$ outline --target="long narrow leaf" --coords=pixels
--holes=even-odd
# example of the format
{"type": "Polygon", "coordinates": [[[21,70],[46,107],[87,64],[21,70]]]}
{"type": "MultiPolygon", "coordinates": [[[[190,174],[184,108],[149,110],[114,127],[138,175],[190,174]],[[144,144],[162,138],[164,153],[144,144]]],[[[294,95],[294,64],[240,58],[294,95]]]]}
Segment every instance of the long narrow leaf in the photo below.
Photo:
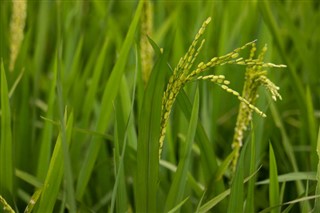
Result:
{"type": "Polygon", "coordinates": [[[126,148],[126,143],[122,143],[124,142],[124,137],[121,133],[120,135],[119,132],[124,132],[125,130],[125,126],[124,122],[122,118],[122,114],[115,109],[116,113],[115,129],[114,152],[115,172],[116,176],[112,194],[111,203],[111,207],[110,212],[115,212],[114,207],[115,205],[115,201],[117,201],[117,210],[116,212],[123,212],[127,211],[127,205],[125,177],[125,172],[123,166],[123,156],[121,156],[121,145],[123,150],[127,149],[126,148]]]}
{"type": "MultiPolygon", "coordinates": [[[[121,77],[124,72],[127,59],[131,46],[134,40],[135,31],[138,25],[139,20],[142,8],[142,0],[139,4],[123,45],[117,61],[112,71],[109,79],[104,90],[102,101],[101,109],[102,109],[98,119],[96,130],[100,132],[104,132],[107,127],[109,123],[109,119],[112,111],[112,104],[117,94],[119,88],[119,84],[121,77]]],[[[80,172],[76,189],[76,196],[78,200],[81,200],[87,186],[88,182],[93,170],[94,164],[97,158],[101,145],[101,140],[96,138],[89,145],[87,154],[83,165],[80,172]]]]}
{"type": "Polygon", "coordinates": [[[82,119],[84,123],[88,123],[89,117],[90,117],[90,113],[92,110],[93,104],[95,99],[99,84],[101,73],[102,75],[103,68],[103,64],[106,57],[107,48],[109,43],[109,37],[106,37],[98,57],[93,71],[92,81],[85,97],[84,104],[82,108],[82,119]]]}
{"type": "Polygon", "coordinates": [[[166,46],[166,50],[162,56],[161,54],[152,72],[147,86],[145,90],[139,121],[139,132],[137,152],[137,164],[135,193],[136,197],[136,212],[157,212],[156,202],[158,184],[159,154],[160,121],[162,98],[164,83],[164,74],[167,67],[168,51],[171,44],[170,39],[166,46]]]}
{"type": "MultiPolygon", "coordinates": [[[[270,142],[269,149],[269,154],[270,168],[269,173],[270,178],[269,193],[270,206],[275,206],[279,204],[280,204],[279,194],[279,190],[278,175],[276,161],[272,145],[270,142]]],[[[275,213],[280,212],[280,208],[274,208],[276,209],[272,209],[271,213],[275,213]]]]}
{"type": "MultiPolygon", "coordinates": [[[[253,178],[249,180],[248,187],[248,193],[245,208],[245,212],[255,212],[254,207],[254,190],[256,178],[253,178]]],[[[255,171],[256,165],[256,153],[255,136],[254,131],[252,131],[250,145],[250,173],[252,173],[255,171]]]]}
{"type": "Polygon", "coordinates": [[[173,213],[178,212],[178,211],[181,207],[189,198],[188,196],[187,198],[186,198],[183,200],[173,208],[169,211],[167,212],[169,213],[173,213]]]}
{"type": "MultiPolygon", "coordinates": [[[[316,178],[317,176],[317,181],[316,194],[314,195],[320,195],[320,125],[319,127],[317,143],[317,147],[318,161],[317,175],[316,178]]],[[[319,197],[315,199],[315,202],[313,212],[320,212],[320,199],[319,197]]]]}
{"type": "MultiPolygon", "coordinates": [[[[314,172],[292,172],[294,173],[290,173],[279,175],[278,176],[278,182],[282,182],[306,180],[317,180],[316,173],[314,172]]],[[[263,180],[256,183],[256,185],[269,184],[270,184],[270,179],[266,179],[268,180],[263,180]]]]}
{"type": "MultiPolygon", "coordinates": [[[[63,154],[62,141],[61,134],[59,134],[55,146],[53,154],[51,158],[49,169],[44,183],[43,189],[40,200],[39,206],[36,211],[40,213],[43,212],[52,212],[59,192],[63,176],[64,170],[64,161],[63,154]]],[[[72,127],[73,123],[73,113],[71,113],[69,117],[68,122],[66,126],[66,142],[69,144],[71,140],[72,127]]]]}
{"type": "MultiPolygon", "coordinates": [[[[315,195],[311,196],[307,196],[300,198],[290,201],[274,206],[269,207],[265,209],[264,209],[258,213],[266,213],[271,211],[272,209],[282,207],[280,206],[291,205],[297,203],[298,203],[310,200],[314,200],[318,198],[320,198],[320,195],[315,195]]],[[[285,212],[287,212],[286,210],[285,212]]]]}
{"type": "MultiPolygon", "coordinates": [[[[284,149],[293,168],[294,173],[295,172],[298,172],[299,168],[298,170],[297,160],[295,156],[295,154],[287,132],[285,128],[282,120],[280,119],[281,117],[277,108],[274,103],[271,102],[270,107],[272,115],[273,118],[276,125],[281,133],[282,141],[284,148],[284,149]]],[[[296,183],[297,187],[298,193],[301,194],[305,192],[304,187],[301,181],[298,180],[296,183]]],[[[301,208],[305,210],[306,211],[310,211],[311,207],[310,207],[309,203],[305,203],[304,202],[300,203],[301,208]]]]}
{"type": "MultiPolygon", "coordinates": [[[[40,152],[38,160],[37,171],[37,175],[40,179],[44,180],[46,176],[46,174],[48,170],[52,148],[51,139],[52,139],[53,125],[49,122],[45,122],[44,127],[42,133],[42,137],[40,147],[40,152]]],[[[53,118],[53,114],[55,107],[54,103],[55,103],[57,74],[56,76],[55,74],[51,83],[50,92],[49,92],[46,116],[46,118],[51,119],[53,118]]],[[[56,70],[57,66],[57,60],[55,60],[54,63],[54,68],[52,69],[56,70]]]]}
{"type": "MultiPolygon", "coordinates": [[[[113,192],[111,202],[111,212],[115,211],[114,210],[114,206],[115,200],[117,197],[117,212],[122,212],[127,211],[127,194],[125,184],[124,159],[124,157],[127,145],[127,138],[129,125],[131,124],[132,119],[132,115],[134,103],[135,91],[135,84],[132,95],[132,104],[129,99],[121,98],[122,107],[123,111],[116,111],[116,115],[117,119],[116,120],[115,138],[115,150],[114,148],[115,156],[115,160],[116,168],[115,172],[116,176],[116,180],[113,188],[113,192]],[[126,127],[125,124],[125,119],[123,118],[126,113],[124,112],[127,107],[123,105],[131,105],[130,111],[128,115],[126,127]],[[119,132],[124,132],[124,135],[117,133],[119,132]],[[122,145],[122,151],[120,151],[122,145]]],[[[123,77],[121,83],[121,97],[128,93],[130,93],[126,91],[128,89],[127,84],[125,77],[123,77]]],[[[135,83],[136,81],[136,76],[138,68],[138,51],[136,51],[136,61],[137,63],[135,75],[135,83]]]]}
{"type": "Polygon", "coordinates": [[[0,203],[2,207],[1,208],[5,211],[9,212],[10,213],[15,213],[11,206],[10,206],[4,198],[0,195],[0,203]]]}
{"type": "Polygon", "coordinates": [[[228,208],[228,213],[239,212],[243,212],[244,189],[244,184],[243,186],[244,178],[244,157],[248,143],[247,142],[244,146],[240,155],[239,161],[237,166],[236,171],[231,187],[230,198],[228,208]]]}
{"type": "Polygon", "coordinates": [[[199,92],[197,89],[196,95],[194,99],[192,112],[191,114],[191,118],[189,122],[189,126],[186,141],[186,146],[180,161],[172,183],[170,189],[166,203],[165,207],[165,211],[167,211],[173,208],[180,202],[182,201],[183,195],[185,190],[188,174],[188,170],[191,159],[191,154],[192,146],[194,139],[196,131],[196,127],[198,122],[199,102],[199,92]]]}
{"type": "MultiPolygon", "coordinates": [[[[227,189],[218,195],[208,201],[200,207],[198,212],[203,213],[207,212],[215,206],[220,202],[223,200],[230,194],[231,190],[232,189],[227,189]]],[[[255,172],[245,179],[243,183],[245,183],[255,176],[258,172],[261,167],[255,171],[255,172]]]]}
{"type": "Polygon", "coordinates": [[[13,145],[12,136],[11,121],[10,102],[9,104],[8,86],[3,62],[1,59],[1,119],[1,130],[0,153],[0,194],[4,196],[4,197],[8,202],[12,201],[12,198],[14,191],[13,160],[13,145]]]}
{"type": "Polygon", "coordinates": [[[32,196],[24,212],[25,213],[31,213],[34,207],[38,201],[40,197],[42,190],[42,188],[41,188],[37,190],[36,190],[32,196]]]}
{"type": "MultiPolygon", "coordinates": [[[[215,157],[214,151],[206,133],[203,126],[199,122],[197,126],[196,137],[197,141],[199,141],[199,146],[201,150],[202,156],[203,161],[202,162],[205,169],[204,170],[207,174],[206,173],[206,177],[210,177],[217,171],[218,167],[217,161],[215,157]]],[[[192,105],[185,92],[182,90],[177,97],[177,103],[178,103],[187,119],[190,119],[191,115],[191,113],[192,105]]]]}

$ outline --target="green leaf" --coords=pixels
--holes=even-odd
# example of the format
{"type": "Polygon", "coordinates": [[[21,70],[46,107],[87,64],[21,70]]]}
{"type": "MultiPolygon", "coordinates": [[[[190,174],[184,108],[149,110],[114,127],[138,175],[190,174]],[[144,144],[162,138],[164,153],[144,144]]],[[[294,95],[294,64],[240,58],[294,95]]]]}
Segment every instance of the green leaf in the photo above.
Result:
{"type": "Polygon", "coordinates": [[[136,205],[136,212],[157,212],[156,202],[157,203],[159,157],[159,148],[160,126],[160,122],[162,99],[164,83],[164,74],[166,69],[168,68],[166,63],[169,55],[169,50],[172,43],[172,39],[167,42],[164,54],[161,55],[153,69],[148,83],[146,87],[141,110],[139,120],[139,131],[137,153],[137,165],[135,177],[137,183],[135,187],[136,205]]]}
{"type": "MultiPolygon", "coordinates": [[[[270,109],[276,126],[278,127],[281,134],[281,139],[284,149],[285,152],[293,168],[293,172],[297,172],[299,171],[295,154],[287,132],[284,126],[284,124],[282,120],[278,110],[274,103],[271,100],[270,105],[270,109]]],[[[297,189],[299,194],[303,194],[305,191],[304,186],[302,182],[298,180],[296,183],[297,189]]],[[[305,203],[304,202],[300,203],[301,208],[305,211],[309,211],[310,208],[309,203],[305,203]]]]}
{"type": "Polygon", "coordinates": [[[4,210],[4,212],[12,213],[16,213],[15,212],[12,208],[2,196],[0,194],[0,203],[3,207],[0,208],[4,210]]]}
{"type": "MultiPolygon", "coordinates": [[[[49,169],[44,183],[43,190],[41,196],[39,205],[36,211],[40,213],[43,212],[52,212],[59,192],[64,172],[64,162],[62,142],[62,137],[61,131],[57,139],[51,159],[49,169]]],[[[66,143],[70,144],[72,132],[73,120],[73,113],[71,113],[69,117],[68,122],[66,126],[66,143]]]]}
{"type": "Polygon", "coordinates": [[[99,83],[103,69],[103,65],[106,58],[107,48],[110,42],[109,43],[110,39],[107,35],[106,37],[103,44],[94,67],[93,74],[90,85],[86,94],[83,107],[82,108],[82,117],[83,123],[89,123],[90,113],[92,110],[93,104],[96,97],[96,94],[98,89],[99,83]]]}
{"type": "MultiPolygon", "coordinates": [[[[290,206],[288,208],[289,208],[293,207],[291,206],[290,205],[297,203],[300,203],[306,201],[313,200],[319,198],[320,198],[320,195],[316,195],[312,196],[307,196],[293,200],[287,202],[274,206],[269,207],[265,209],[264,209],[258,213],[266,213],[271,211],[272,209],[281,207],[282,206],[289,205],[290,206]]],[[[286,209],[284,212],[288,212],[286,209]]]]}
{"type": "MultiPolygon", "coordinates": [[[[50,122],[45,122],[42,132],[42,135],[40,147],[40,151],[38,160],[37,171],[37,176],[42,180],[44,180],[46,176],[48,169],[50,161],[50,158],[52,150],[52,143],[50,142],[52,138],[53,126],[50,122]]],[[[55,74],[54,75],[53,80],[52,80],[48,97],[47,110],[45,117],[48,119],[52,119],[53,117],[55,107],[56,108],[55,104],[57,75],[55,74]]],[[[57,64],[57,57],[55,57],[53,69],[56,74],[57,64]]]]}
{"type": "Polygon", "coordinates": [[[169,213],[173,213],[178,212],[178,211],[181,207],[189,198],[188,196],[187,198],[186,198],[179,203],[173,208],[169,211],[167,212],[169,213]]]}
{"type": "MultiPolygon", "coordinates": [[[[231,190],[232,189],[227,189],[218,195],[208,201],[203,205],[200,207],[198,212],[200,213],[204,213],[207,212],[215,206],[220,202],[223,200],[230,194],[231,190]]],[[[244,180],[243,184],[245,183],[255,176],[261,167],[260,167],[252,174],[244,180]]],[[[237,212],[239,211],[237,210],[236,210],[237,212]]],[[[240,164],[239,162],[238,165],[240,164]]],[[[241,157],[240,158],[241,160],[241,157]]]]}
{"type": "Polygon", "coordinates": [[[116,104],[117,108],[115,110],[116,118],[115,125],[116,129],[115,127],[114,154],[115,174],[116,177],[113,189],[111,201],[111,207],[110,212],[115,212],[114,207],[115,203],[116,200],[117,202],[117,210],[116,212],[126,212],[127,210],[126,186],[125,177],[125,173],[123,165],[123,155],[120,154],[124,154],[127,145],[125,136],[119,132],[125,132],[126,135],[127,133],[125,129],[125,125],[123,117],[122,112],[119,112],[119,104],[116,104]],[[122,148],[122,153],[121,152],[121,146],[122,148]]]}
{"type": "Polygon", "coordinates": [[[212,208],[217,205],[217,204],[223,200],[229,195],[231,190],[229,189],[226,190],[218,195],[211,199],[199,208],[199,213],[203,213],[207,212],[212,208]]]}
{"type": "MultiPolygon", "coordinates": [[[[278,176],[278,182],[298,181],[301,180],[317,180],[316,173],[314,172],[292,172],[294,173],[290,173],[279,175],[278,176]]],[[[269,184],[270,184],[270,179],[266,179],[268,180],[263,180],[256,183],[256,185],[269,184]]]]}
{"type": "MultiPolygon", "coordinates": [[[[273,148],[270,142],[269,147],[269,155],[270,167],[269,174],[270,178],[269,193],[270,206],[275,206],[279,204],[280,204],[279,191],[278,175],[276,161],[274,154],[273,148]]],[[[274,208],[276,209],[272,209],[271,213],[275,213],[280,212],[280,208],[274,208]]]]}
{"type": "Polygon", "coordinates": [[[196,131],[197,123],[198,123],[199,103],[199,92],[198,88],[195,96],[191,116],[189,123],[189,125],[186,140],[186,144],[185,149],[182,156],[181,156],[179,164],[176,172],[173,179],[169,192],[165,206],[165,211],[167,211],[173,208],[180,203],[183,197],[184,193],[184,189],[185,189],[188,176],[188,169],[190,166],[191,157],[191,152],[194,139],[196,131]]]}
{"type": "MultiPolygon", "coordinates": [[[[315,115],[313,104],[312,96],[311,91],[309,85],[306,90],[306,95],[307,115],[307,129],[310,140],[311,150],[317,150],[317,137],[316,133],[317,131],[315,115]]],[[[310,153],[311,157],[311,162],[312,168],[316,168],[317,162],[318,162],[317,155],[316,151],[313,151],[310,153]]]]}
{"type": "Polygon", "coordinates": [[[236,153],[236,149],[234,149],[221,164],[218,169],[216,173],[216,180],[221,180],[222,176],[224,175],[226,171],[229,167],[231,163],[234,158],[234,156],[236,153]]]}
{"type": "Polygon", "coordinates": [[[41,188],[37,190],[36,190],[32,196],[24,212],[25,213],[31,213],[34,207],[39,199],[42,192],[42,188],[41,188]]]}
{"type": "Polygon", "coordinates": [[[8,92],[8,86],[4,67],[2,59],[1,62],[1,130],[0,153],[0,194],[3,195],[9,203],[14,195],[14,177],[13,173],[14,168],[13,159],[13,143],[12,138],[11,119],[10,102],[8,92]]]}
{"type": "Polygon", "coordinates": [[[244,179],[244,170],[245,166],[244,162],[244,158],[246,151],[248,143],[245,143],[245,144],[241,152],[236,171],[231,187],[230,198],[228,206],[228,213],[241,212],[243,212],[244,188],[244,183],[243,185],[244,179]]]}
{"type": "MultiPolygon", "coordinates": [[[[212,176],[217,172],[218,166],[216,156],[212,147],[212,145],[208,138],[208,137],[200,121],[197,125],[196,135],[196,139],[199,145],[201,152],[201,161],[205,174],[205,178],[207,178],[207,181],[211,181],[212,176]]],[[[191,114],[192,105],[188,97],[185,92],[186,91],[181,90],[177,97],[177,102],[179,106],[186,118],[186,119],[190,120],[191,114]]],[[[220,188],[220,191],[224,189],[222,185],[223,184],[217,184],[218,188],[220,188]]]]}
{"type": "MultiPolygon", "coordinates": [[[[255,212],[254,205],[254,196],[255,190],[254,192],[255,184],[255,178],[253,178],[249,180],[248,187],[248,191],[246,203],[244,212],[255,212]]],[[[250,145],[250,173],[252,173],[255,171],[256,165],[256,151],[255,136],[254,131],[252,131],[250,145]]]]}
{"type": "MultiPolygon", "coordinates": [[[[132,124],[133,110],[135,98],[135,90],[136,84],[134,87],[132,94],[132,101],[130,104],[130,99],[128,93],[129,93],[127,83],[125,77],[122,77],[120,92],[121,90],[120,101],[117,101],[117,109],[123,109],[121,110],[115,110],[116,114],[115,131],[115,140],[114,142],[115,146],[114,150],[115,156],[114,155],[116,168],[115,169],[116,178],[113,190],[111,201],[111,212],[114,212],[114,207],[115,199],[117,199],[117,212],[124,212],[128,210],[127,199],[127,194],[125,178],[124,162],[124,158],[127,145],[128,127],[132,124]],[[126,108],[130,105],[130,109],[126,108]],[[125,118],[126,115],[129,118],[125,118]],[[121,153],[119,152],[122,148],[121,153]]],[[[136,64],[137,64],[135,73],[134,84],[136,83],[136,78],[138,70],[138,52],[136,46],[136,64]]]]}
{"type": "Polygon", "coordinates": [[[39,188],[43,187],[43,183],[36,177],[26,172],[22,171],[18,169],[16,169],[15,172],[16,177],[24,181],[32,186],[36,188],[39,188]]]}
{"type": "MultiPolygon", "coordinates": [[[[316,177],[317,182],[316,191],[315,195],[320,195],[320,125],[319,128],[318,133],[317,146],[318,162],[317,174],[316,177]]],[[[314,207],[313,212],[320,212],[320,197],[319,197],[315,199],[314,207]]]]}
{"type": "MultiPolygon", "coordinates": [[[[104,90],[103,95],[101,106],[101,111],[98,118],[96,129],[99,132],[104,132],[108,126],[110,117],[112,110],[112,105],[115,98],[118,92],[119,88],[119,83],[124,72],[127,60],[131,46],[134,41],[134,37],[139,21],[142,8],[142,0],[139,4],[132,22],[128,31],[127,35],[123,44],[120,52],[119,57],[114,67],[108,80],[104,90]]],[[[94,138],[89,145],[87,153],[79,175],[76,190],[76,199],[81,200],[84,193],[93,170],[94,164],[97,158],[102,142],[100,138],[94,138]]]]}

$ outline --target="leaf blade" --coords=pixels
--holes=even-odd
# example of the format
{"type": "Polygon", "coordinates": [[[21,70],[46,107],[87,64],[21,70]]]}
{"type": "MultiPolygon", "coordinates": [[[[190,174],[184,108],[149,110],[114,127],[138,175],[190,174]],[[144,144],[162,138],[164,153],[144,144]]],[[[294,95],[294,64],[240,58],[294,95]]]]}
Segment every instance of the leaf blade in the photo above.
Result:
{"type": "MultiPolygon", "coordinates": [[[[136,29],[137,28],[142,8],[142,1],[139,4],[132,22],[130,26],[125,40],[122,46],[119,58],[116,63],[112,71],[109,79],[104,90],[103,95],[101,106],[102,110],[98,119],[96,128],[98,132],[104,132],[108,125],[110,116],[112,111],[112,104],[117,94],[119,87],[118,81],[119,82],[124,71],[125,66],[126,62],[131,46],[133,42],[136,29]]],[[[88,151],[86,155],[85,160],[80,171],[79,176],[78,182],[76,188],[76,198],[81,201],[87,185],[93,170],[94,164],[97,158],[101,145],[101,140],[94,138],[89,145],[88,151]]]]}
{"type": "Polygon", "coordinates": [[[191,154],[192,146],[194,139],[196,131],[197,123],[198,123],[199,103],[199,91],[198,88],[194,99],[192,111],[187,134],[186,141],[186,146],[183,155],[180,160],[179,164],[169,191],[168,197],[165,206],[165,211],[168,211],[178,205],[182,200],[184,192],[184,188],[186,187],[186,183],[188,175],[188,170],[191,159],[191,154]]]}
{"type": "MultiPolygon", "coordinates": [[[[136,177],[137,185],[135,189],[136,197],[136,212],[156,212],[157,210],[156,201],[158,184],[159,154],[160,121],[162,98],[164,83],[164,74],[163,70],[167,69],[167,61],[169,53],[166,50],[160,57],[155,65],[148,82],[144,96],[139,121],[139,131],[137,151],[137,166],[136,177]]],[[[169,50],[171,41],[168,41],[167,45],[169,50]]]]}
{"type": "Polygon", "coordinates": [[[14,181],[13,183],[14,178],[13,171],[14,167],[13,160],[13,143],[12,139],[11,118],[10,104],[9,100],[8,87],[3,61],[1,59],[1,128],[0,161],[0,172],[1,170],[0,179],[0,194],[4,195],[6,200],[9,202],[9,197],[13,196],[14,190],[14,181]]]}
{"type": "MultiPolygon", "coordinates": [[[[275,206],[280,204],[279,191],[278,175],[277,168],[276,160],[273,148],[270,142],[269,147],[269,155],[270,167],[269,174],[270,178],[269,193],[270,206],[275,206]]],[[[279,207],[271,210],[271,213],[276,213],[280,212],[280,208],[279,207]]]]}

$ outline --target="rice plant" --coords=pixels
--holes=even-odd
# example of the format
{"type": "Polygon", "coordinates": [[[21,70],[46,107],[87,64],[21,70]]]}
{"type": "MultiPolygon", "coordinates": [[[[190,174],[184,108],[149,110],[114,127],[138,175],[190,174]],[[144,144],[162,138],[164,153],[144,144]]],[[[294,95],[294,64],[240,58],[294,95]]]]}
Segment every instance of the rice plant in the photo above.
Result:
{"type": "Polygon", "coordinates": [[[217,212],[320,212],[319,175],[320,132],[319,121],[320,115],[319,40],[319,5],[317,1],[148,1],[48,1],[6,0],[0,2],[0,121],[0,212],[217,212]]]}

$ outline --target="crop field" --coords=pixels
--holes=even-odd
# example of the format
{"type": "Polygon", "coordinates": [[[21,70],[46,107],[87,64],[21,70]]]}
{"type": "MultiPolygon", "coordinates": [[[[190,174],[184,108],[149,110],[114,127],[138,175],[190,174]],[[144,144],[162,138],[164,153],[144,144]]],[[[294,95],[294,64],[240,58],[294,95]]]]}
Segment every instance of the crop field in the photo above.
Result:
{"type": "Polygon", "coordinates": [[[315,0],[252,0],[246,1],[130,0],[0,0],[0,211],[13,213],[90,212],[171,212],[266,213],[295,212],[299,213],[320,212],[320,3],[315,0]]]}

